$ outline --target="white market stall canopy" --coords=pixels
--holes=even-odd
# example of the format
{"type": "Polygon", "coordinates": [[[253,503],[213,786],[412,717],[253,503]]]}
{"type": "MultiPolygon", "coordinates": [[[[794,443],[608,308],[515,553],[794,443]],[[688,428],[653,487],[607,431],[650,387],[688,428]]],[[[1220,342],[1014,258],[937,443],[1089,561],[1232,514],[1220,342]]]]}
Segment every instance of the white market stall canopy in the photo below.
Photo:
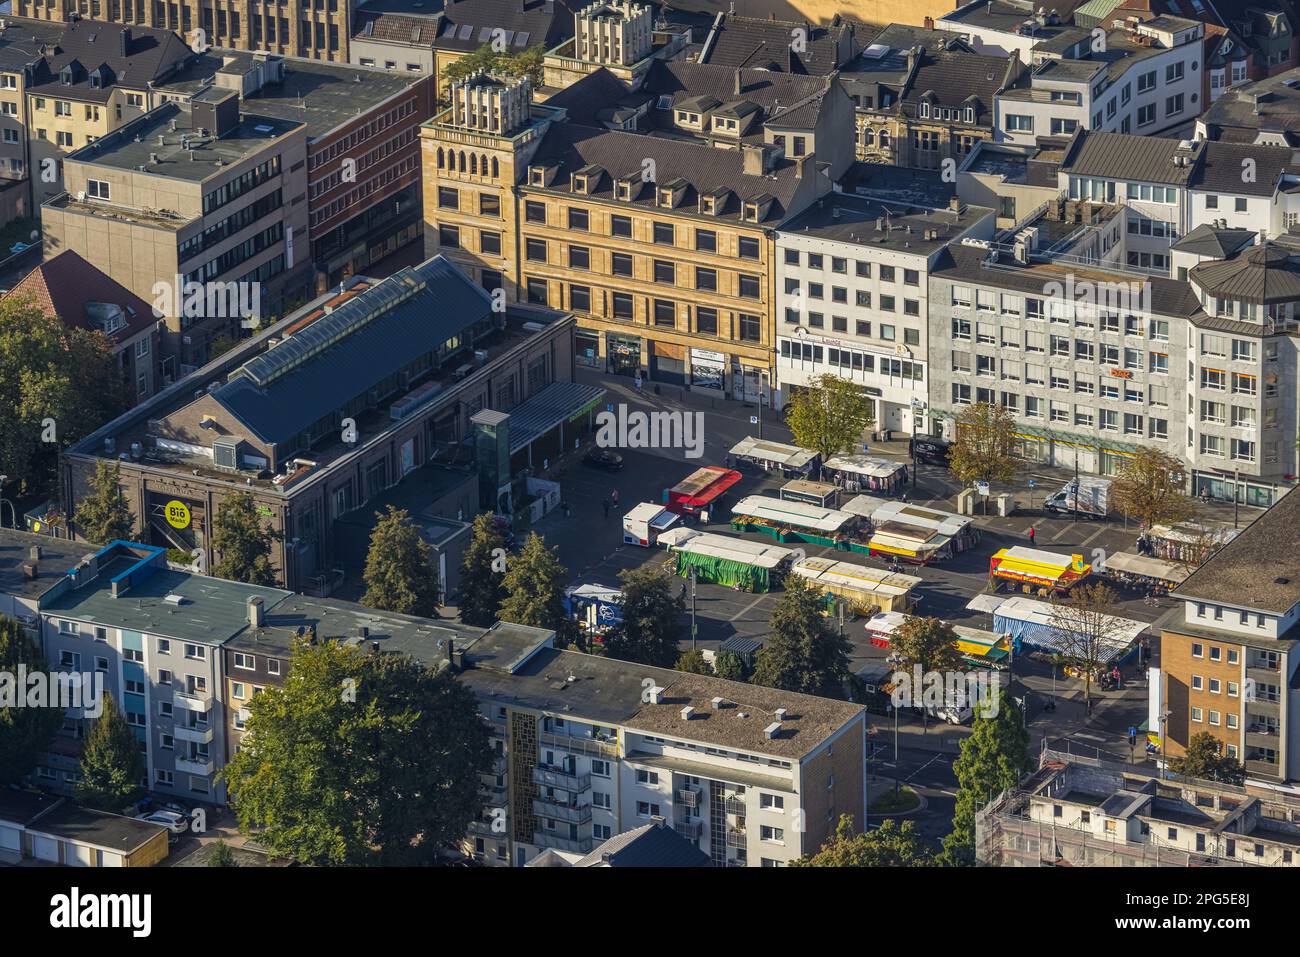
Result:
{"type": "Polygon", "coordinates": [[[1148,530],[1147,535],[1151,538],[1186,544],[1211,543],[1226,544],[1231,541],[1240,533],[1240,529],[1235,529],[1219,523],[1202,523],[1191,522],[1173,525],[1155,525],[1148,530]]]}
{"type": "Polygon", "coordinates": [[[773,498],[768,496],[757,495],[744,498],[733,507],[733,515],[757,518],[774,525],[782,525],[825,532],[834,532],[853,520],[854,516],[847,512],[807,503],[773,498]]]}
{"type": "Polygon", "coordinates": [[[817,457],[817,453],[795,446],[750,437],[746,437],[731,449],[730,454],[737,457],[772,463],[791,470],[805,470],[817,457]]]}
{"type": "Polygon", "coordinates": [[[1187,568],[1176,563],[1127,552],[1106,555],[1104,570],[1108,572],[1120,572],[1148,578],[1153,578],[1177,584],[1182,582],[1191,574],[1187,568]]]}
{"type": "Polygon", "coordinates": [[[973,522],[972,518],[893,500],[883,500],[869,495],[859,495],[844,505],[842,510],[867,518],[875,525],[891,522],[933,531],[945,536],[954,537],[973,522]]]}
{"type": "Polygon", "coordinates": [[[869,478],[887,478],[904,469],[907,465],[889,460],[862,455],[841,455],[830,458],[824,463],[824,467],[831,470],[845,472],[869,478]]]}
{"type": "Polygon", "coordinates": [[[869,593],[899,597],[904,596],[924,581],[918,577],[825,558],[806,558],[793,565],[791,571],[809,582],[827,587],[849,588],[869,593]]]}
{"type": "Polygon", "coordinates": [[[775,545],[759,543],[735,537],[713,533],[701,532],[687,528],[673,528],[659,537],[658,542],[678,551],[718,558],[772,570],[793,556],[794,550],[775,545]]]}

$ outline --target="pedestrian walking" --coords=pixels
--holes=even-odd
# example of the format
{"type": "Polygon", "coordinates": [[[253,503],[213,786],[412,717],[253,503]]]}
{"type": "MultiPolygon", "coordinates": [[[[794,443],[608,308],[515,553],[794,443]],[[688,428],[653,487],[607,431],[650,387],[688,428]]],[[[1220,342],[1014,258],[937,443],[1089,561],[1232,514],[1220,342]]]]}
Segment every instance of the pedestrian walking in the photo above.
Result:
{"type": "Polygon", "coordinates": [[[612,490],[611,497],[612,504],[615,509],[619,506],[619,493],[616,488],[612,490]]]}
{"type": "Polygon", "coordinates": [[[1035,528],[1031,525],[1028,531],[1028,538],[1032,546],[1035,541],[1035,528]]]}
{"type": "Polygon", "coordinates": [[[602,500],[602,506],[604,515],[604,519],[607,520],[609,516],[610,508],[610,503],[608,499],[602,500]]]}

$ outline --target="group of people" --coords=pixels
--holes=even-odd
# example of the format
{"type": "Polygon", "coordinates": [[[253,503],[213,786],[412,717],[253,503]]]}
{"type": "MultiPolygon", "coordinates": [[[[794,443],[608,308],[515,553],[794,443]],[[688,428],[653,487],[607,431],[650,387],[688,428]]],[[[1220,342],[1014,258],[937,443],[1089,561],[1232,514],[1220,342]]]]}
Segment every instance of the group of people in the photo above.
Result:
{"type": "Polygon", "coordinates": [[[612,490],[611,494],[602,501],[602,506],[604,517],[607,521],[611,508],[617,509],[619,504],[619,493],[617,488],[612,490]]]}

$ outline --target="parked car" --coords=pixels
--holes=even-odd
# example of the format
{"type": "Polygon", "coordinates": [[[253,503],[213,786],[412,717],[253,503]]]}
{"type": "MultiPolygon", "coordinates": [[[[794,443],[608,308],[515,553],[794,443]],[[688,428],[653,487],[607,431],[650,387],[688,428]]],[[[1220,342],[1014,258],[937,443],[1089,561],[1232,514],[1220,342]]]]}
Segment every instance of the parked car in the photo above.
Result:
{"type": "Polygon", "coordinates": [[[171,833],[179,835],[188,830],[189,823],[186,817],[174,811],[156,810],[147,814],[138,815],[136,819],[158,824],[167,827],[171,833]]]}
{"type": "Polygon", "coordinates": [[[593,446],[584,456],[583,463],[589,466],[613,472],[623,470],[623,457],[619,454],[608,449],[593,446]]]}

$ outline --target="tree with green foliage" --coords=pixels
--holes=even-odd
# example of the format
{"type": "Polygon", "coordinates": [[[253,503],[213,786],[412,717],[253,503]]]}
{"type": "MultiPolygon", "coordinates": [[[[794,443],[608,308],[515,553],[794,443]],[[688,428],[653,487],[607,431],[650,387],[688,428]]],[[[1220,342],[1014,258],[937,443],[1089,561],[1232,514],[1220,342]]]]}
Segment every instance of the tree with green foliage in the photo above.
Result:
{"type": "Polygon", "coordinates": [[[76,786],[76,795],[79,802],[92,808],[119,813],[142,795],[141,781],[145,775],[145,767],[140,749],[140,742],[110,694],[104,692],[101,714],[95,719],[87,735],[80,764],[81,779],[76,786]]]}
{"type": "Polygon", "coordinates": [[[214,845],[207,861],[207,866],[229,868],[239,866],[231,848],[224,840],[217,840],[214,845]]]}
{"type": "Polygon", "coordinates": [[[923,674],[934,672],[954,672],[962,669],[963,661],[957,646],[957,636],[951,625],[935,617],[922,617],[910,616],[900,625],[890,642],[890,650],[901,658],[901,666],[909,669],[919,664],[923,674]]]}
{"type": "Polygon", "coordinates": [[[89,481],[91,493],[80,500],[74,512],[74,520],[81,536],[93,544],[103,545],[118,539],[130,539],[134,526],[134,520],[127,501],[120,487],[120,464],[115,461],[111,464],[100,459],[96,464],[96,473],[89,481]]]}
{"type": "Polygon", "coordinates": [[[683,637],[685,606],[681,593],[674,594],[673,578],[660,566],[620,571],[622,621],[605,637],[605,653],[612,658],[666,668],[672,667],[678,656],[678,643],[683,637]]]}
{"type": "Polygon", "coordinates": [[[369,607],[422,617],[437,618],[439,582],[430,562],[429,548],[420,537],[419,530],[405,509],[398,509],[390,505],[383,514],[376,513],[378,521],[371,534],[364,578],[366,590],[360,602],[369,607]]]}
{"type": "Polygon", "coordinates": [[[26,673],[50,671],[40,643],[25,633],[17,620],[0,614],[0,786],[20,783],[35,769],[39,755],[48,749],[63,724],[66,710],[46,701],[44,706],[32,706],[26,695],[27,689],[19,685],[17,679],[19,667],[24,666],[26,673]]]}
{"type": "Polygon", "coordinates": [[[749,670],[744,659],[734,651],[719,651],[715,656],[713,666],[714,675],[719,678],[740,682],[749,681],[749,670]]]}
{"type": "Polygon", "coordinates": [[[499,609],[506,596],[504,585],[507,557],[504,540],[491,512],[482,512],[474,518],[470,542],[462,558],[458,602],[460,618],[463,623],[479,627],[489,627],[497,622],[499,609]]]}
{"type": "Polygon", "coordinates": [[[564,588],[569,576],[564,566],[559,563],[555,550],[547,548],[541,535],[531,532],[519,553],[509,558],[503,585],[507,596],[500,605],[499,616],[501,620],[527,626],[550,629],[562,634],[568,634],[570,621],[564,605],[564,588]]]}
{"type": "Polygon", "coordinates": [[[68,324],[36,307],[29,297],[18,295],[0,299],[0,440],[0,465],[9,477],[18,482],[22,492],[54,493],[57,489],[57,463],[58,453],[124,411],[127,405],[124,380],[110,341],[103,333],[68,324]]]}
{"type": "Polygon", "coordinates": [[[459,842],[482,808],[478,779],[492,767],[489,733],[478,712],[476,697],[448,667],[436,672],[407,656],[371,653],[339,642],[295,642],[288,680],[280,687],[271,687],[248,702],[247,737],[221,774],[228,787],[240,829],[276,855],[315,865],[362,865],[399,866],[432,863],[440,848],[459,842]]]}
{"type": "Polygon", "coordinates": [[[1143,531],[1159,524],[1175,524],[1191,518],[1195,511],[1194,503],[1184,492],[1184,467],[1181,461],[1156,448],[1140,447],[1134,455],[1125,457],[1113,482],[1112,495],[1116,510],[1137,520],[1143,531]]]}
{"type": "Polygon", "coordinates": [[[692,649],[681,654],[674,666],[675,670],[688,673],[703,675],[713,675],[714,671],[704,656],[703,652],[697,649],[692,649]]]}
{"type": "Polygon", "coordinates": [[[891,818],[885,819],[877,829],[857,833],[851,814],[843,814],[839,819],[835,835],[826,841],[816,853],[792,862],[790,866],[801,867],[921,867],[934,865],[934,857],[912,821],[899,822],[891,818]]]}
{"type": "Polygon", "coordinates": [[[951,865],[975,864],[975,815],[1001,792],[1017,785],[1034,767],[1029,755],[1029,737],[1020,708],[1002,690],[998,695],[996,709],[976,708],[972,731],[961,744],[959,757],[953,765],[959,788],[953,820],[954,830],[944,838],[941,861],[951,865]]]}
{"type": "Polygon", "coordinates": [[[772,611],[768,643],[757,653],[752,680],[754,684],[825,697],[840,698],[845,697],[848,674],[848,641],[822,614],[822,599],[820,591],[808,585],[803,579],[792,575],[785,578],[785,591],[772,611]]]}
{"type": "Polygon", "coordinates": [[[272,543],[279,539],[279,533],[264,525],[252,494],[248,492],[237,492],[228,496],[217,506],[214,524],[213,546],[220,558],[212,569],[212,576],[248,584],[271,586],[277,583],[276,573],[271,563],[272,543]]]}
{"type": "Polygon", "coordinates": [[[490,42],[448,64],[442,73],[448,83],[459,82],[480,71],[497,74],[529,77],[535,90],[541,86],[543,77],[544,45],[538,44],[516,53],[494,50],[490,42]]]}
{"type": "Polygon", "coordinates": [[[1014,454],[1014,419],[1007,409],[990,403],[980,402],[965,407],[958,416],[956,422],[956,434],[949,456],[949,468],[953,475],[964,483],[973,484],[979,482],[1010,481],[1017,472],[1018,464],[1014,454]]]}
{"type": "Polygon", "coordinates": [[[1170,757],[1169,762],[1170,771],[1182,777],[1194,778],[1240,786],[1244,783],[1246,775],[1244,765],[1224,753],[1222,742],[1209,732],[1200,732],[1191,736],[1185,754],[1179,757],[1170,757]]]}
{"type": "Polygon", "coordinates": [[[807,387],[798,391],[787,404],[785,414],[786,422],[793,434],[795,443],[803,448],[818,452],[823,462],[837,454],[852,451],[860,445],[863,434],[872,422],[872,400],[856,384],[838,376],[826,374],[817,378],[807,387]]]}

